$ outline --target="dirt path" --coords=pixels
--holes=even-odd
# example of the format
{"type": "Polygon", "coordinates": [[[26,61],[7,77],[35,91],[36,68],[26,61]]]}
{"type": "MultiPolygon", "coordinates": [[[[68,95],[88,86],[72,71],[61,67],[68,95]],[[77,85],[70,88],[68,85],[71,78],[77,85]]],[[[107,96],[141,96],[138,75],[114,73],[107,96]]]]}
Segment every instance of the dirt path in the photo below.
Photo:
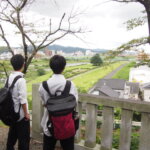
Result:
{"type": "MultiPolygon", "coordinates": [[[[2,127],[1,125],[0,130],[0,150],[6,150],[6,143],[7,139],[8,127],[2,127]]],[[[44,144],[40,143],[42,142],[36,141],[31,138],[30,143],[30,150],[42,150],[42,145],[44,144]]],[[[56,148],[55,150],[62,150],[60,148],[56,148]]],[[[17,143],[16,145],[16,150],[17,150],[17,143]]]]}

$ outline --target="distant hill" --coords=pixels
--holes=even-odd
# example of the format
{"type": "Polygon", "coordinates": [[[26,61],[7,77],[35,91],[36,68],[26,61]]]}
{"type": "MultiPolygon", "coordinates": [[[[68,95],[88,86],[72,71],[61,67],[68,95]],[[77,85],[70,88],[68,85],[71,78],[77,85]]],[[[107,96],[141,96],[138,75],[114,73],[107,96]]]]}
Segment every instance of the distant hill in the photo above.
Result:
{"type": "Polygon", "coordinates": [[[52,45],[48,46],[49,51],[50,50],[54,50],[58,51],[62,50],[63,52],[68,53],[79,51],[85,52],[86,50],[90,50],[94,52],[101,53],[105,53],[109,51],[110,50],[104,49],[88,49],[77,47],[64,46],[58,45],[52,45]]]}
{"type": "MultiPolygon", "coordinates": [[[[74,52],[79,51],[85,52],[86,50],[90,50],[94,52],[101,53],[105,53],[109,51],[110,50],[104,49],[89,49],[78,47],[65,46],[57,45],[51,45],[47,47],[49,50],[53,50],[60,51],[61,50],[66,53],[70,53],[74,52]]],[[[0,47],[0,53],[8,51],[7,47],[0,47]]],[[[30,45],[29,47],[29,51],[31,52],[32,51],[32,47],[30,45]]],[[[17,48],[16,46],[15,48],[17,48]]]]}

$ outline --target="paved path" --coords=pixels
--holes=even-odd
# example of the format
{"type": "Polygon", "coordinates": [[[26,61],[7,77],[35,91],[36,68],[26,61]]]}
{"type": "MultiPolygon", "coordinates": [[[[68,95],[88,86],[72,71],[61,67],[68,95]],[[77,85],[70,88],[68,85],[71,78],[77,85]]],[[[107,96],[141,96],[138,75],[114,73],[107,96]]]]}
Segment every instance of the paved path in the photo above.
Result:
{"type": "MultiPolygon", "coordinates": [[[[124,64],[123,64],[111,72],[102,79],[110,79],[120,70],[125,66],[128,64],[126,63],[124,64]]],[[[97,83],[89,90],[88,94],[89,93],[91,93],[95,87],[97,83]]],[[[100,78],[100,80],[101,80],[101,79],[100,78]]]]}
{"type": "Polygon", "coordinates": [[[114,70],[103,78],[104,79],[110,79],[120,70],[125,66],[128,64],[122,64],[122,65],[118,67],[118,68],[114,70]]]}

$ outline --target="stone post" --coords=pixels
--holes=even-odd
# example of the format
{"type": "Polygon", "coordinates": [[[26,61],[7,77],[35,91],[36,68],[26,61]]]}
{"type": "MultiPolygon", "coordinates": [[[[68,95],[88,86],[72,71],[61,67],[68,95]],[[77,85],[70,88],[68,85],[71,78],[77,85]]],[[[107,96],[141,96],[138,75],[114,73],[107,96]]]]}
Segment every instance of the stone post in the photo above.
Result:
{"type": "Polygon", "coordinates": [[[41,142],[42,138],[42,133],[41,124],[41,120],[43,113],[43,107],[41,103],[41,99],[38,92],[39,86],[39,84],[33,84],[32,87],[32,138],[38,140],[40,140],[41,142]]]}

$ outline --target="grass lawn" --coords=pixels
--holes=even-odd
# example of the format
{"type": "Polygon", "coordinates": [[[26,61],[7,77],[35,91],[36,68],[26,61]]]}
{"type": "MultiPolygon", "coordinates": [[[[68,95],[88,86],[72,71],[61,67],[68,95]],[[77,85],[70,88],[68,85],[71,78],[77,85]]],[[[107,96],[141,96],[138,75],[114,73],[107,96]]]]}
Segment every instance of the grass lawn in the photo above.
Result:
{"type": "Polygon", "coordinates": [[[115,79],[124,79],[128,80],[129,78],[129,76],[130,68],[134,67],[135,63],[136,62],[132,62],[130,63],[125,66],[112,77],[115,79]]]}
{"type": "Polygon", "coordinates": [[[114,63],[108,66],[100,67],[86,74],[81,75],[73,79],[73,81],[77,87],[79,92],[84,93],[88,92],[88,91],[97,81],[105,76],[118,67],[124,63],[125,62],[116,62],[118,63],[114,63]]]}
{"type": "MultiPolygon", "coordinates": [[[[66,67],[66,68],[63,73],[66,78],[69,78],[74,76],[88,71],[94,69],[98,67],[96,66],[94,66],[90,64],[83,64],[85,65],[74,66],[66,67]]],[[[40,76],[35,76],[34,79],[31,80],[31,77],[27,78],[29,77],[26,77],[27,83],[27,85],[28,99],[29,105],[30,110],[32,106],[31,102],[32,100],[32,84],[36,83],[40,83],[44,81],[49,79],[52,75],[53,74],[52,71],[50,71],[44,75],[40,76]]],[[[32,74],[32,70],[30,73],[32,74]]],[[[34,72],[33,73],[34,75],[34,72]]]]}

